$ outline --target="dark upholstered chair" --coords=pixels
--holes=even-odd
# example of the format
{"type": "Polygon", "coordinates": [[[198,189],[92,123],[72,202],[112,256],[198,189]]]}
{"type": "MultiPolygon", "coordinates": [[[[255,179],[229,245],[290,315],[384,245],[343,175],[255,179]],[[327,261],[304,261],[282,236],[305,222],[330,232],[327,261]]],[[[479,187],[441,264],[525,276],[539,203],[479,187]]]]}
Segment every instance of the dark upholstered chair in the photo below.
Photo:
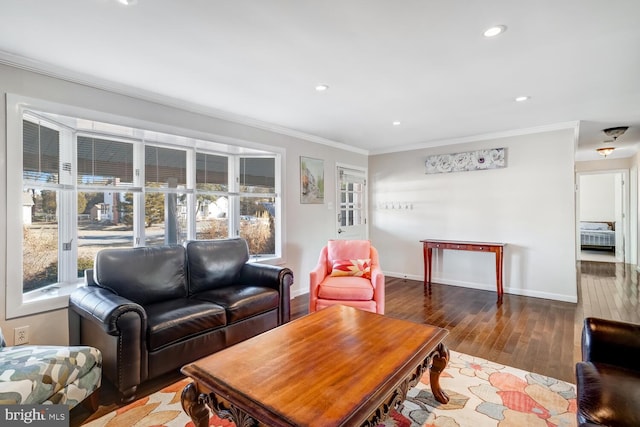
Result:
{"type": "Polygon", "coordinates": [[[594,426],[640,426],[640,325],[596,318],[585,318],[582,336],[582,361],[576,365],[578,422],[581,427],[594,426]]]}

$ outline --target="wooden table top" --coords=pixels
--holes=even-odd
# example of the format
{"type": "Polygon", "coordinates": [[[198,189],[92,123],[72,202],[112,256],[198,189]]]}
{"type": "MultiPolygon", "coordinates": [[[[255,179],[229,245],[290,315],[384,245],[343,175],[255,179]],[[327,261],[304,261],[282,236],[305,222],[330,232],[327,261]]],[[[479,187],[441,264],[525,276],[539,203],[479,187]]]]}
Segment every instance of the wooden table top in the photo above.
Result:
{"type": "Polygon", "coordinates": [[[448,244],[470,245],[493,246],[503,247],[506,246],[506,243],[496,242],[491,242],[469,241],[446,240],[432,239],[424,239],[419,241],[423,243],[428,243],[430,242],[448,244]]]}
{"type": "Polygon", "coordinates": [[[378,405],[380,400],[401,382],[432,352],[448,333],[445,329],[391,318],[345,306],[337,305],[315,312],[199,360],[182,368],[182,372],[195,380],[200,384],[271,426],[330,426],[353,425],[366,418],[378,405]]]}

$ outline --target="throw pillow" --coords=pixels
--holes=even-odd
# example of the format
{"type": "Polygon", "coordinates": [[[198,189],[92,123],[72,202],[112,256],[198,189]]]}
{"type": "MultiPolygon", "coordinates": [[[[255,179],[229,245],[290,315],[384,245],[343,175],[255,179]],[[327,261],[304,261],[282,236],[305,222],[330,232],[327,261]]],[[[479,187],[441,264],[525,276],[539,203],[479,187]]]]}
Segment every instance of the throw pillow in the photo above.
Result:
{"type": "Polygon", "coordinates": [[[371,259],[352,259],[350,260],[336,260],[333,262],[331,276],[355,276],[370,279],[371,277],[370,269],[371,259]]]}

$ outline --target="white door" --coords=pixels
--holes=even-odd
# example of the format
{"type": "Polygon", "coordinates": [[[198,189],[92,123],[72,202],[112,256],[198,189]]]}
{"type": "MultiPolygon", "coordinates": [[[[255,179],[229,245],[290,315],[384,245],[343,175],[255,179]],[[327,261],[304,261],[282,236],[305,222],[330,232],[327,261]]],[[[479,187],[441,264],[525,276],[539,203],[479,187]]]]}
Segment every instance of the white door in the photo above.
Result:
{"type": "Polygon", "coordinates": [[[366,177],[366,170],[361,170],[338,166],[336,184],[337,182],[337,217],[336,238],[345,240],[352,239],[367,239],[367,200],[366,177]]]}

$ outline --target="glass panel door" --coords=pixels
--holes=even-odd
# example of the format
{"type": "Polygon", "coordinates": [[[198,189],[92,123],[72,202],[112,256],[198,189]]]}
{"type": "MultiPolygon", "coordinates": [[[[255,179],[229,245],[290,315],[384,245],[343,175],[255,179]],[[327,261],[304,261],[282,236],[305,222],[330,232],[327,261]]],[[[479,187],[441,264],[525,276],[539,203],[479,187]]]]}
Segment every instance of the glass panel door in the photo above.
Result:
{"type": "Polygon", "coordinates": [[[366,171],[350,169],[338,166],[337,171],[337,204],[338,208],[337,221],[337,233],[336,238],[341,239],[367,239],[366,218],[366,171]]]}

